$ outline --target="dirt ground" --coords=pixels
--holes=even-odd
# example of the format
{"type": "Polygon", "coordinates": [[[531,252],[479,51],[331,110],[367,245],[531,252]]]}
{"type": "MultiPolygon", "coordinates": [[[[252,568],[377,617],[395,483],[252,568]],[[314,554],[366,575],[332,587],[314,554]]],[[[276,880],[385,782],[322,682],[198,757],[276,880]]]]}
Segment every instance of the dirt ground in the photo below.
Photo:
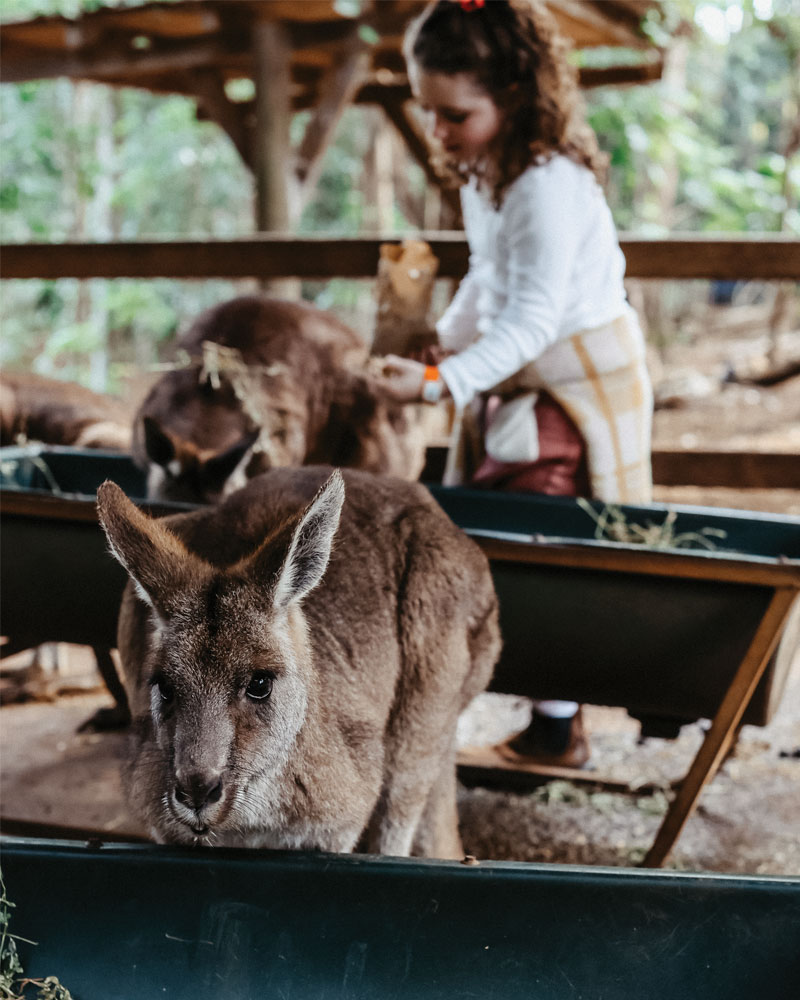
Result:
{"type": "MultiPolygon", "coordinates": [[[[459,806],[465,850],[476,857],[613,866],[637,864],[650,845],[667,807],[670,783],[682,778],[703,737],[703,723],[686,725],[676,740],[651,738],[640,744],[638,724],[621,709],[586,706],[585,713],[591,748],[590,777],[609,778],[638,787],[650,782],[657,790],[647,794],[610,792],[603,785],[552,781],[523,792],[460,787],[459,806]]],[[[109,704],[87,650],[68,647],[66,672],[52,685],[69,691],[51,701],[4,705],[0,713],[0,787],[3,819],[27,820],[123,835],[144,835],[125,808],[117,768],[124,751],[125,734],[78,732],[78,728],[99,706],[109,704]]],[[[705,790],[666,865],[687,870],[800,876],[800,650],[795,650],[788,684],[776,714],[766,727],[744,726],[736,750],[705,790]]],[[[700,343],[677,345],[666,356],[660,380],[671,379],[682,405],[657,410],[654,433],[655,447],[752,449],[800,454],[800,376],[767,388],[722,381],[723,367],[763,352],[763,342],[753,337],[736,342],[710,337],[700,343]],[[680,379],[690,365],[699,366],[707,382],[696,382],[691,393],[680,379]]],[[[525,726],[531,708],[525,699],[485,694],[462,721],[462,743],[492,743],[525,726]]],[[[661,487],[656,499],[672,502],[737,507],[800,515],[800,493],[787,490],[750,492],[661,487]]],[[[4,662],[4,673],[26,665],[28,653],[4,662]]]]}

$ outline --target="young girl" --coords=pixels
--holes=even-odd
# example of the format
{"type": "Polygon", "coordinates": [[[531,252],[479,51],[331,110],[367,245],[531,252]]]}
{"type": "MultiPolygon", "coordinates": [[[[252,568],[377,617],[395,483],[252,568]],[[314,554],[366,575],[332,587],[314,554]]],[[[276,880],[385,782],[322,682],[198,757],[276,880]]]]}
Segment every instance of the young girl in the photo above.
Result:
{"type": "MultiPolygon", "coordinates": [[[[582,118],[576,75],[566,60],[566,49],[544,4],[517,0],[437,0],[408,28],[405,51],[413,94],[429,116],[434,162],[444,175],[460,183],[464,223],[470,250],[469,271],[437,327],[440,349],[438,367],[391,355],[382,384],[397,401],[432,401],[451,395],[459,411],[478,407],[485,454],[467,481],[476,486],[564,495],[586,495],[613,502],[648,502],[651,497],[650,446],[652,399],[642,334],[623,287],[624,262],[609,209],[598,182],[604,165],[594,134],[582,118]]],[[[539,704],[533,716],[544,741],[531,730],[527,742],[560,762],[585,760],[574,703],[539,704]]]]}

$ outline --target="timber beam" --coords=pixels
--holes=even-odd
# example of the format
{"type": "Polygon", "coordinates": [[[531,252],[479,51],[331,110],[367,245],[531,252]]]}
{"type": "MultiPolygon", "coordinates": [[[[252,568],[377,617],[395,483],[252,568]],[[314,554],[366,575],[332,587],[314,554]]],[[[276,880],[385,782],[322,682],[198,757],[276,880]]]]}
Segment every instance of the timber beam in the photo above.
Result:
{"type": "Polygon", "coordinates": [[[301,142],[295,156],[295,173],[300,189],[301,202],[306,202],[315,188],[322,166],[322,161],[341,117],[362,84],[369,71],[370,61],[369,47],[354,29],[340,56],[323,78],[319,87],[321,96],[307,125],[301,142]]]}
{"type": "MultiPolygon", "coordinates": [[[[369,238],[300,238],[268,235],[230,240],[175,240],[110,243],[6,244],[0,246],[3,278],[144,278],[167,277],[190,279],[255,277],[360,278],[376,276],[381,243],[399,241],[407,235],[427,240],[440,262],[439,276],[461,278],[467,269],[468,249],[464,233],[437,231],[369,238]]],[[[678,236],[655,239],[623,236],[620,242],[627,261],[627,278],[800,281],[800,241],[774,234],[745,238],[678,236]]]]}

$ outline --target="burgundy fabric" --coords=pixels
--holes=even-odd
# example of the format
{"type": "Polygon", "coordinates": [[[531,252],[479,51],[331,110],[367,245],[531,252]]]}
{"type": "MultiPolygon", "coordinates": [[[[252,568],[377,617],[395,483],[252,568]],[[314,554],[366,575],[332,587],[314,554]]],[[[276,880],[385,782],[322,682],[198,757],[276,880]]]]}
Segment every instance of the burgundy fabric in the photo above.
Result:
{"type": "MultiPolygon", "coordinates": [[[[590,496],[590,484],[585,443],[576,425],[554,398],[541,390],[534,406],[538,429],[539,443],[539,459],[534,462],[504,463],[486,455],[470,483],[473,487],[514,492],[532,492],[550,495],[573,496],[590,496]]],[[[501,398],[494,396],[487,401],[485,419],[489,421],[501,398]]]]}

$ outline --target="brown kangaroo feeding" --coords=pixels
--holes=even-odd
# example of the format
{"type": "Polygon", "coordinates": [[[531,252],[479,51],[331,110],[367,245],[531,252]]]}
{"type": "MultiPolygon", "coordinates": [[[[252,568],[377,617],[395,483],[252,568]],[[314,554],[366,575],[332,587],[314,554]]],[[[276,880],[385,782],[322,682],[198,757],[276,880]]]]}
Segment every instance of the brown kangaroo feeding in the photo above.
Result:
{"type": "Polygon", "coordinates": [[[214,502],[268,468],[309,464],[328,464],[417,479],[424,463],[426,441],[411,412],[383,396],[367,373],[368,348],[361,338],[334,316],[307,304],[251,296],[234,299],[203,312],[177,345],[188,355],[188,364],[163,374],[142,404],[134,423],[133,456],[148,475],[148,497],[191,502],[214,502]]]}
{"type": "Polygon", "coordinates": [[[461,857],[456,808],[455,741],[458,715],[487,684],[500,649],[497,603],[487,559],[475,543],[451,522],[422,485],[351,470],[307,467],[278,469],[258,477],[218,505],[155,521],[139,510],[113,482],[98,490],[99,515],[113,552],[130,576],[120,615],[118,643],[134,717],[131,752],[123,774],[128,799],[158,841],[369,852],[398,855],[461,857]]]}

